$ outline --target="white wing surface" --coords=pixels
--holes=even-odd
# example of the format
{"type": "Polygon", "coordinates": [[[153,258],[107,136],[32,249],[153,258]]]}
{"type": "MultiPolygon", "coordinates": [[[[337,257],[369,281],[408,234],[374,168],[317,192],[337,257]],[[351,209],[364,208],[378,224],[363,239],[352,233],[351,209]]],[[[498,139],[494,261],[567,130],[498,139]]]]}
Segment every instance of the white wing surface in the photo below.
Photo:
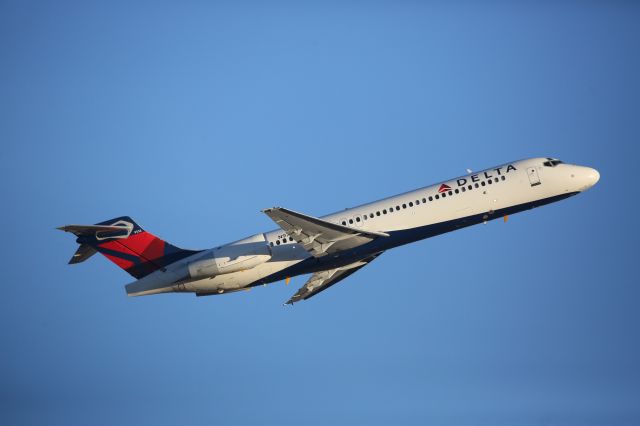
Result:
{"type": "Polygon", "coordinates": [[[360,261],[338,268],[314,273],[310,278],[286,303],[290,305],[299,301],[308,299],[323,291],[354,273],[366,265],[379,256],[383,252],[380,252],[360,261]]]}
{"type": "Polygon", "coordinates": [[[367,243],[379,237],[388,237],[388,234],[380,232],[363,230],[332,223],[315,217],[309,216],[279,207],[262,210],[290,236],[301,245],[315,257],[320,257],[356,247],[367,243]]]}

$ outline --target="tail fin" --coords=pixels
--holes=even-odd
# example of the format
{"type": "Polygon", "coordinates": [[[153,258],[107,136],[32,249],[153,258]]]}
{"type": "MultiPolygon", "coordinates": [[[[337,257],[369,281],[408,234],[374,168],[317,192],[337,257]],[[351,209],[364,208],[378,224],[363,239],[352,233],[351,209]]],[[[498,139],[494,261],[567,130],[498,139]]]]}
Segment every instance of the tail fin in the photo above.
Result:
{"type": "Polygon", "coordinates": [[[180,249],[144,230],[128,216],[123,216],[93,225],[69,225],[57,228],[66,232],[71,232],[78,237],[76,241],[81,245],[68,263],[73,264],[83,262],[97,252],[99,252],[128,273],[138,279],[143,277],[176,261],[194,254],[198,251],[180,249]]]}

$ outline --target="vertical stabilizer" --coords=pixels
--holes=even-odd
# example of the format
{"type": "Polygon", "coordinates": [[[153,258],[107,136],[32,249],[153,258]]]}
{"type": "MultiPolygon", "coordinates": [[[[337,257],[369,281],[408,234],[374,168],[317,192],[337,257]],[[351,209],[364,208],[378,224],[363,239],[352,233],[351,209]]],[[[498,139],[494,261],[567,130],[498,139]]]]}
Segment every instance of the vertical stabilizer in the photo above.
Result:
{"type": "Polygon", "coordinates": [[[69,225],[57,228],[66,232],[70,232],[77,236],[77,243],[81,245],[68,263],[73,264],[83,262],[97,252],[101,254],[136,278],[139,279],[178,260],[190,256],[199,251],[181,249],[167,242],[144,230],[128,216],[123,216],[93,225],[69,225]]]}

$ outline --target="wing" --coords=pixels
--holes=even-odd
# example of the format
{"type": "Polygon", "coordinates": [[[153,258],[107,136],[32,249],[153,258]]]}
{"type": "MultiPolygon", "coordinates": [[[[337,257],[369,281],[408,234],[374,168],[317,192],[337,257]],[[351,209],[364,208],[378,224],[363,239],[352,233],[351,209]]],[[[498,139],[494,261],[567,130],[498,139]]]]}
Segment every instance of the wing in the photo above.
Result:
{"type": "Polygon", "coordinates": [[[335,284],[346,278],[366,265],[379,256],[383,252],[380,252],[360,261],[338,268],[314,273],[310,278],[285,304],[291,305],[302,300],[306,300],[325,290],[335,284]]]}
{"type": "Polygon", "coordinates": [[[262,210],[289,235],[300,244],[315,257],[320,257],[359,246],[369,242],[376,238],[390,236],[385,233],[373,231],[366,231],[336,224],[279,207],[262,210]]]}

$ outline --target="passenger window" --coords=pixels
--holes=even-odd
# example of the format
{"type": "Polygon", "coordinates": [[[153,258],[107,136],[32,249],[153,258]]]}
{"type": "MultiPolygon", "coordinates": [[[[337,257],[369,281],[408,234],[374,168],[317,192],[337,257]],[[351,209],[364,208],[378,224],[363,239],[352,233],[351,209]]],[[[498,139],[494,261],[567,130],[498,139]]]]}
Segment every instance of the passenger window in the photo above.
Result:
{"type": "Polygon", "coordinates": [[[353,224],[353,219],[349,219],[349,224],[353,224]]]}
{"type": "Polygon", "coordinates": [[[504,176],[505,175],[501,176],[501,180],[503,181],[507,178],[504,176]]]}
{"type": "Polygon", "coordinates": [[[356,222],[360,222],[361,220],[359,216],[357,217],[356,218],[356,222]]]}
{"type": "Polygon", "coordinates": [[[406,209],[407,205],[406,204],[402,204],[402,208],[405,209],[406,209]]]}
{"type": "Polygon", "coordinates": [[[387,215],[385,214],[387,214],[387,210],[385,209],[383,209],[383,214],[387,215]]]}
{"type": "Polygon", "coordinates": [[[494,178],[494,182],[497,183],[499,182],[499,180],[496,176],[496,178],[494,178]]]}
{"type": "MultiPolygon", "coordinates": [[[[426,203],[426,199],[424,197],[422,200],[423,203],[426,203]]],[[[431,202],[431,197],[429,197],[430,199],[431,202]]]]}
{"type": "Polygon", "coordinates": [[[280,240],[277,240],[276,243],[278,245],[282,244],[281,243],[280,240]]]}
{"type": "Polygon", "coordinates": [[[463,193],[464,192],[466,191],[466,187],[463,186],[461,189],[463,193]]]}
{"type": "Polygon", "coordinates": [[[459,194],[459,189],[455,189],[454,193],[455,192],[457,194],[459,194]]]}
{"type": "Polygon", "coordinates": [[[477,183],[475,183],[475,188],[479,188],[479,184],[477,183]]]}
{"type": "Polygon", "coordinates": [[[413,207],[413,202],[409,202],[409,207],[413,207]]]}
{"type": "Polygon", "coordinates": [[[429,201],[433,201],[433,197],[431,196],[429,196],[429,201]]]}
{"type": "Polygon", "coordinates": [[[377,211],[376,214],[376,216],[380,216],[380,211],[377,211]]]}
{"type": "Polygon", "coordinates": [[[444,192],[441,194],[442,198],[446,198],[446,195],[448,195],[444,192]]]}
{"type": "Polygon", "coordinates": [[[493,183],[492,179],[489,179],[487,182],[487,184],[491,185],[493,183]]]}
{"type": "Polygon", "coordinates": [[[471,186],[470,184],[468,187],[468,190],[472,190],[473,188],[472,184],[471,186]]]}
{"type": "Polygon", "coordinates": [[[342,225],[345,226],[347,225],[346,221],[342,221],[342,225]]]}

